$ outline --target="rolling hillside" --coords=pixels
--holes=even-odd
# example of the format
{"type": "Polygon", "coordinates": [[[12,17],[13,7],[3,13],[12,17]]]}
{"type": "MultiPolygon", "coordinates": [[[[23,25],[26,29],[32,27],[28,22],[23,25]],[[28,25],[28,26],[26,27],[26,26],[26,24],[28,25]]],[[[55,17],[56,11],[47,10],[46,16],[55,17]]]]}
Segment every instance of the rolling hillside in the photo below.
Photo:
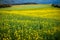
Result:
{"type": "Polygon", "coordinates": [[[31,4],[33,5],[14,5],[11,7],[5,8],[1,8],[0,11],[0,40],[60,40],[60,8],[56,8],[52,7],[49,3],[49,6],[48,4],[44,5],[46,4],[41,4],[35,5],[31,4]]]}

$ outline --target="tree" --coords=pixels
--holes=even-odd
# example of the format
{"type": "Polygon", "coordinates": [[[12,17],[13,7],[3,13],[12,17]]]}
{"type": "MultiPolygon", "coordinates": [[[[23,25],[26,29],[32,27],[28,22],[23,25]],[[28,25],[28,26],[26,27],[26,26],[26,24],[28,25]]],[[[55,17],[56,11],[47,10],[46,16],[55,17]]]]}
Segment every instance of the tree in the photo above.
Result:
{"type": "Polygon", "coordinates": [[[52,4],[52,6],[60,8],[60,4],[52,4]]]}
{"type": "MultiPolygon", "coordinates": [[[[7,4],[0,3],[0,8],[11,7],[10,1],[9,0],[7,4]]],[[[0,0],[0,2],[3,1],[5,0],[0,0]]]]}

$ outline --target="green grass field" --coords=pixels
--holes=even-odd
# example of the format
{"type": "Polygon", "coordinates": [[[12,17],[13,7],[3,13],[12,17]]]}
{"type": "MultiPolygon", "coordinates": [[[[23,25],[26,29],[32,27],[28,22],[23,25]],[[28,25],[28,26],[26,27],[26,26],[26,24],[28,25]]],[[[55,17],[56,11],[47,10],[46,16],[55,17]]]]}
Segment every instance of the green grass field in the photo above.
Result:
{"type": "Polygon", "coordinates": [[[57,8],[53,7],[49,4],[50,5],[46,4],[39,4],[37,5],[13,5],[13,6],[9,8],[10,7],[6,8],[0,8],[0,40],[60,40],[60,8],[57,8]]]}

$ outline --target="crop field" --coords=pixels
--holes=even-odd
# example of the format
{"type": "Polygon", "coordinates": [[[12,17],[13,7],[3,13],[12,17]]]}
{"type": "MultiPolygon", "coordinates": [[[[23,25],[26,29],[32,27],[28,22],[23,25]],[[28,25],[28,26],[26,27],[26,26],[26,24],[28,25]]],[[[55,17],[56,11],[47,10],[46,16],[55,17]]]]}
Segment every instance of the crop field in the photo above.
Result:
{"type": "Polygon", "coordinates": [[[0,40],[60,40],[60,8],[56,8],[51,6],[52,5],[44,4],[40,4],[36,5],[13,5],[12,7],[4,8],[0,8],[0,40]]]}

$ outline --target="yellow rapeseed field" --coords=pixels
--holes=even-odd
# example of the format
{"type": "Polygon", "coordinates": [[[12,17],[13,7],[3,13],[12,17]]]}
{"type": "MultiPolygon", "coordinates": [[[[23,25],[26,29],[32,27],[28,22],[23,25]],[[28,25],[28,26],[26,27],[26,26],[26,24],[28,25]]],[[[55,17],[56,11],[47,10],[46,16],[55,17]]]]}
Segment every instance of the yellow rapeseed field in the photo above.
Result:
{"type": "MultiPolygon", "coordinates": [[[[0,40],[56,40],[57,39],[57,40],[60,40],[60,8],[48,7],[49,5],[43,5],[41,4],[41,5],[20,5],[19,7],[17,4],[16,6],[13,6],[9,8],[2,8],[0,9],[0,40]],[[40,8],[42,6],[42,8],[40,8]],[[44,6],[46,6],[45,8],[44,6]],[[19,8],[21,8],[19,9],[19,8]],[[35,7],[35,8],[34,7],[35,7]],[[37,7],[37,8],[36,8],[37,7]],[[33,9],[34,8],[34,9],[33,9]],[[21,10],[20,10],[21,9],[21,10]]],[[[50,5],[51,6],[51,5],[50,5]]]]}

